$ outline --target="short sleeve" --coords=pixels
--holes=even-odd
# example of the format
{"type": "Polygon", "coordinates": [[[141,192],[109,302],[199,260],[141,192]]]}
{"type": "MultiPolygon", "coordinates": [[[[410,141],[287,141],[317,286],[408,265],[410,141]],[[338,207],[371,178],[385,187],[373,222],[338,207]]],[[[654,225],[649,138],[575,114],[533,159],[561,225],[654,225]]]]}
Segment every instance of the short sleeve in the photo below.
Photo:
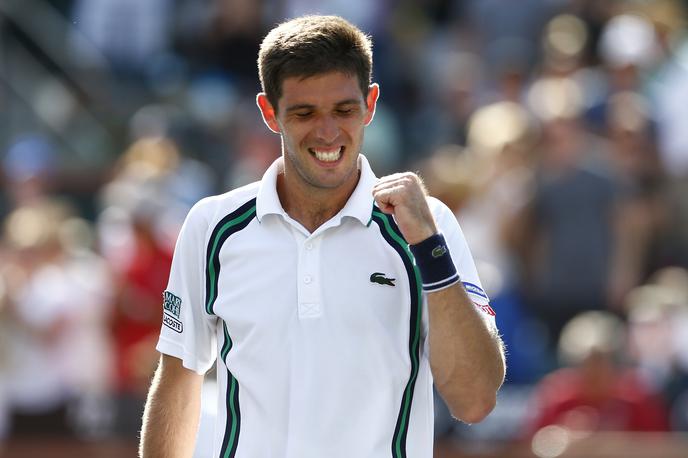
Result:
{"type": "Polygon", "coordinates": [[[205,284],[204,280],[205,262],[205,241],[208,224],[197,204],[189,213],[182,227],[176,244],[167,288],[163,293],[163,320],[159,339],[156,349],[162,353],[182,359],[183,366],[202,375],[211,367],[216,357],[216,318],[207,314],[204,308],[205,284]]]}
{"type": "Polygon", "coordinates": [[[490,307],[489,298],[483,288],[469,247],[455,215],[445,204],[434,198],[430,198],[430,206],[439,229],[443,233],[464,288],[468,296],[476,306],[487,323],[492,327],[496,327],[494,310],[490,307]]]}

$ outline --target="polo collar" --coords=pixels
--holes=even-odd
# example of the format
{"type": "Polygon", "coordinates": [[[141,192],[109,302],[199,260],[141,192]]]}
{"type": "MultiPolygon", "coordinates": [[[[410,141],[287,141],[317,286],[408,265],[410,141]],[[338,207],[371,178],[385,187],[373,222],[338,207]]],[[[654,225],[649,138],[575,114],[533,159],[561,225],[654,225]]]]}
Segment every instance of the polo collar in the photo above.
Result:
{"type": "Polygon", "coordinates": [[[283,158],[281,157],[273,162],[266,171],[261,179],[256,199],[256,216],[259,222],[262,222],[263,217],[268,214],[286,215],[278,196],[276,188],[277,176],[283,169],[283,158]]]}
{"type": "MultiPolygon", "coordinates": [[[[346,216],[359,220],[362,224],[367,225],[371,218],[373,207],[372,189],[376,182],[377,178],[371,168],[367,158],[359,153],[358,164],[360,175],[358,183],[352,194],[343,208],[335,218],[341,219],[346,216]]],[[[276,184],[278,175],[283,169],[283,158],[281,157],[273,162],[262,177],[257,194],[256,211],[256,217],[260,223],[265,215],[272,214],[287,216],[282,206],[277,193],[276,184]]]]}
{"type": "Polygon", "coordinates": [[[341,217],[347,216],[359,220],[363,225],[367,225],[371,220],[373,208],[373,201],[372,190],[377,181],[377,179],[365,155],[359,154],[358,164],[360,172],[359,182],[344,207],[340,212],[341,217]]]}

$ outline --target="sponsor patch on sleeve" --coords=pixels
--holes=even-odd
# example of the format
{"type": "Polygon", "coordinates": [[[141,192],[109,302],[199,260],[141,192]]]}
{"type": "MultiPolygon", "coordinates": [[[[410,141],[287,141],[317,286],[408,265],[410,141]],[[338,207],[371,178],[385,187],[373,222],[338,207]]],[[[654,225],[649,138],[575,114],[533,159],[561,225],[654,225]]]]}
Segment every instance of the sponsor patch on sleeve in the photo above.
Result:
{"type": "Polygon", "coordinates": [[[478,304],[474,302],[474,305],[480,310],[488,315],[495,317],[496,313],[492,307],[488,304],[478,304]]]}
{"type": "Polygon", "coordinates": [[[179,318],[181,309],[182,302],[181,298],[168,291],[163,291],[163,307],[165,312],[170,314],[174,317],[179,318]]]}
{"type": "Polygon", "coordinates": [[[484,299],[489,300],[488,296],[487,295],[482,288],[472,283],[466,282],[462,282],[463,285],[467,293],[473,294],[484,299]]]}
{"type": "Polygon", "coordinates": [[[182,333],[183,329],[183,323],[177,319],[165,312],[163,315],[163,324],[167,327],[178,333],[182,333]]]}

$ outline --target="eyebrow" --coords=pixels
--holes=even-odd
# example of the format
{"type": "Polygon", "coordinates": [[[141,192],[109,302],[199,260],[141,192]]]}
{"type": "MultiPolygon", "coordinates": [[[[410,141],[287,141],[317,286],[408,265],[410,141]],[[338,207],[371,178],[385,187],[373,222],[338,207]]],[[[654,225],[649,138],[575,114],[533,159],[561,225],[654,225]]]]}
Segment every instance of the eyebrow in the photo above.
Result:
{"type": "Polygon", "coordinates": [[[310,104],[296,104],[298,105],[293,105],[289,107],[287,107],[285,111],[287,112],[291,112],[305,109],[309,109],[311,110],[315,108],[315,106],[310,104]]]}
{"type": "MultiPolygon", "coordinates": [[[[296,104],[286,108],[285,112],[292,112],[300,110],[311,110],[315,109],[315,105],[309,104],[296,104]]],[[[346,99],[335,103],[335,107],[339,107],[345,105],[356,105],[360,103],[360,100],[353,98],[349,99],[346,99]]]]}

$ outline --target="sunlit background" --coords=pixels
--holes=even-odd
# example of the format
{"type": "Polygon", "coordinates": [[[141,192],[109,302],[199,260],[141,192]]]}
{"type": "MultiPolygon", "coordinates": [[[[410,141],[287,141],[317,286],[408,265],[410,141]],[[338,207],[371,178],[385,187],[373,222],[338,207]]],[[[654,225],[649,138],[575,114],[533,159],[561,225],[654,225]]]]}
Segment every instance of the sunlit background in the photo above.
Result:
{"type": "MultiPolygon", "coordinates": [[[[279,138],[266,129],[255,106],[257,49],[265,33],[281,19],[314,12],[340,14],[372,35],[374,46],[374,79],[381,84],[381,97],[373,124],[367,129],[364,151],[379,175],[405,169],[420,170],[430,191],[454,209],[470,245],[508,350],[508,373],[495,410],[482,424],[469,426],[453,421],[439,399],[436,408],[436,457],[638,457],[688,457],[688,136],[688,35],[685,28],[687,1],[521,0],[0,0],[0,455],[8,457],[135,457],[143,401],[158,355],[154,348],[161,321],[161,301],[178,229],[190,206],[202,197],[255,181],[279,153],[279,138]]],[[[211,426],[214,407],[213,376],[207,376],[202,423],[211,426]]],[[[196,457],[210,456],[211,431],[202,430],[196,457]]]]}

